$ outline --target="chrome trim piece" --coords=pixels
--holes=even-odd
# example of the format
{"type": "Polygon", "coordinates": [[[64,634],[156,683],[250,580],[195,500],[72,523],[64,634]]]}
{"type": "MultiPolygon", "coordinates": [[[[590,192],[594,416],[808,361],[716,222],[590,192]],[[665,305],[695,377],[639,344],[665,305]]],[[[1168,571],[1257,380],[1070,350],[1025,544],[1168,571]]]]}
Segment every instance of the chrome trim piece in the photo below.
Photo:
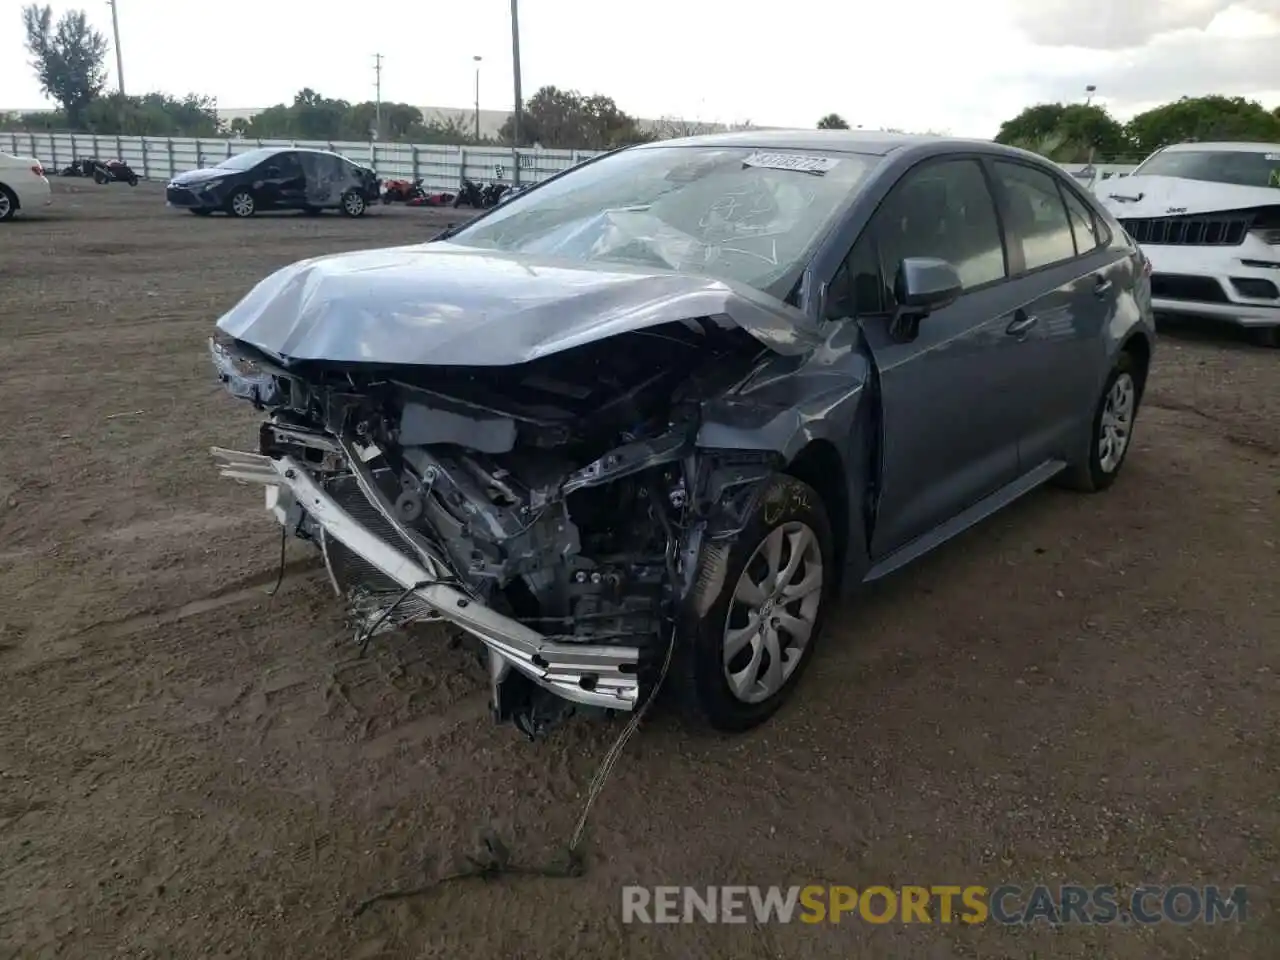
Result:
{"type": "Polygon", "coordinates": [[[634,711],[639,695],[637,647],[558,643],[501,614],[452,587],[360,524],[320,487],[301,464],[289,457],[276,458],[214,447],[210,451],[220,467],[220,476],[245,483],[260,483],[268,488],[269,507],[279,522],[285,522],[287,500],[310,516],[328,537],[332,537],[406,589],[419,585],[413,593],[446,619],[482,641],[495,654],[541,686],[574,703],[613,709],[634,711]]]}

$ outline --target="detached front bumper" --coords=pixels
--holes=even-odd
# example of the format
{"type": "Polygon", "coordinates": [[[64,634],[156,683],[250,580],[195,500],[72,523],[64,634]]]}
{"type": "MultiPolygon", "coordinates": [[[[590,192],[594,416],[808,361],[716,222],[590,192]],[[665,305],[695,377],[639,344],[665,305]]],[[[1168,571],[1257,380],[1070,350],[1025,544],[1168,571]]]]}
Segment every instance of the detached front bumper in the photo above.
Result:
{"type": "Polygon", "coordinates": [[[296,506],[306,513],[330,536],[407,590],[418,585],[411,593],[444,618],[483,642],[491,654],[491,673],[496,681],[507,668],[514,668],[542,687],[567,700],[584,705],[630,711],[638,705],[638,648],[557,643],[445,584],[442,579],[352,518],[312,477],[300,463],[286,456],[276,459],[264,455],[213,448],[212,453],[221,464],[221,475],[244,483],[262,483],[267,489],[267,509],[284,525],[296,506]]]}

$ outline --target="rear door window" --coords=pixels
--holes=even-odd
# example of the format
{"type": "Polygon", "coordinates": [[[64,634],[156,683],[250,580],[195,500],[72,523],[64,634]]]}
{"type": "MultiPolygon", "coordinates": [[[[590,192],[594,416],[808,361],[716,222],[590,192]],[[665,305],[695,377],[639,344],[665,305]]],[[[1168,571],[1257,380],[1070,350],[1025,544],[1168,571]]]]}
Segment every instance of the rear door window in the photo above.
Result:
{"type": "Polygon", "coordinates": [[[1020,239],[1026,271],[1033,270],[1073,258],[1076,254],[1076,245],[1066,206],[1054,177],[1048,173],[1023,164],[997,160],[993,165],[995,174],[1005,191],[1007,217],[1006,226],[1015,239],[1020,239]]]}
{"type": "Polygon", "coordinates": [[[1092,211],[1070,190],[1063,188],[1062,192],[1065,202],[1075,242],[1076,251],[1080,255],[1088,254],[1104,244],[1103,233],[1104,229],[1092,211]]]}

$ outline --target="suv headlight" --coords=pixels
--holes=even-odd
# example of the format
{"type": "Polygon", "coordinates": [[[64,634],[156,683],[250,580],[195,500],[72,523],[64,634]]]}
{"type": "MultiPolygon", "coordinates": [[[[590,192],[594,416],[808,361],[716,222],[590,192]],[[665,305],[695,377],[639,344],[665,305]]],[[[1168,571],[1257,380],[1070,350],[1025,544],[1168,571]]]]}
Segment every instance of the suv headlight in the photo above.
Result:
{"type": "Polygon", "coordinates": [[[1249,232],[1267,245],[1280,246],[1280,227],[1267,227],[1263,228],[1255,228],[1249,232]]]}

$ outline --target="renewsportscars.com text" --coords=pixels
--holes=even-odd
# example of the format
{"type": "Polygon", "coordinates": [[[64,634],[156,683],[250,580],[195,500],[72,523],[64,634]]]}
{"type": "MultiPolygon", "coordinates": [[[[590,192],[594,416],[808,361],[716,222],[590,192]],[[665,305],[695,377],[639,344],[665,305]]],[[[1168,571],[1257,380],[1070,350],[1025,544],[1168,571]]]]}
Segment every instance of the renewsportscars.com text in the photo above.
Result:
{"type": "Polygon", "coordinates": [[[793,923],[819,924],[839,922],[945,924],[951,923],[1020,925],[1032,923],[1101,925],[1124,924],[1245,922],[1247,913],[1247,890],[1242,886],[1142,885],[1123,893],[1115,885],[1001,886],[990,888],[978,885],[876,886],[809,885],[785,887],[733,886],[691,887],[669,886],[627,886],[622,889],[622,919],[624,923],[793,923]]]}

